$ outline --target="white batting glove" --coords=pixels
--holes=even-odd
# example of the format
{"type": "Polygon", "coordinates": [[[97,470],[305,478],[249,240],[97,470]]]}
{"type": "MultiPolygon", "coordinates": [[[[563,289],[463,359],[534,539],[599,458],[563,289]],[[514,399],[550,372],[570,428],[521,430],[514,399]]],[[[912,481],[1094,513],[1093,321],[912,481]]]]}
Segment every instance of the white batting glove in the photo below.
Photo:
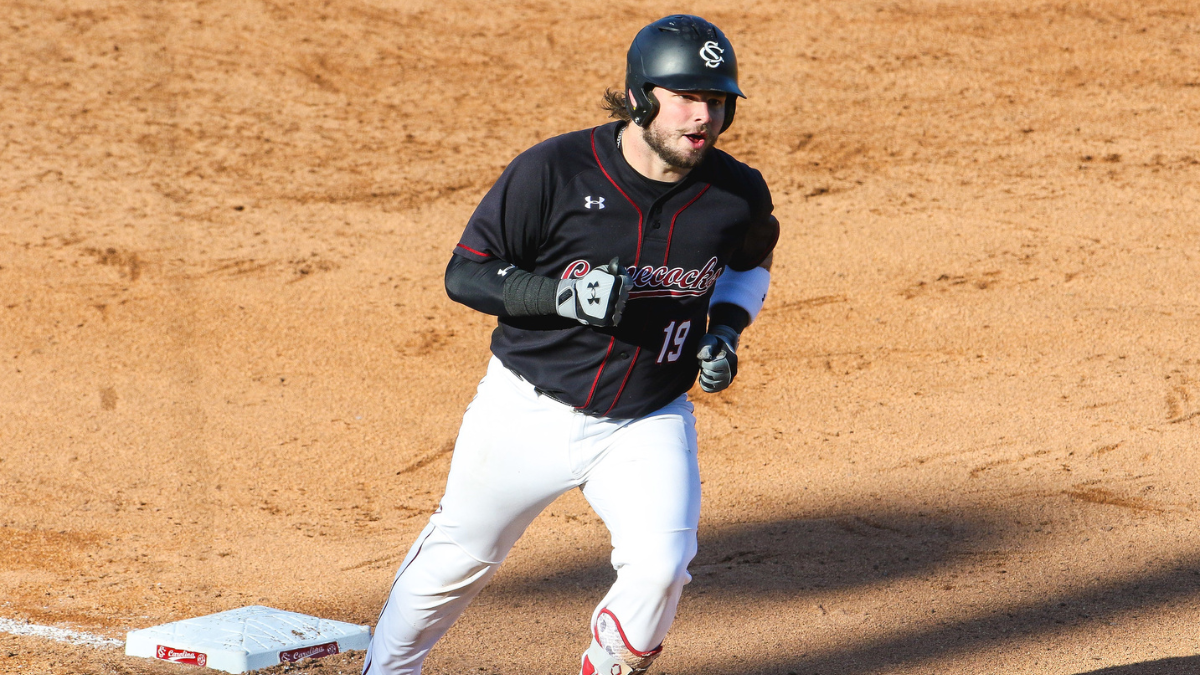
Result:
{"type": "Polygon", "coordinates": [[[557,314],[576,320],[583,324],[601,327],[616,326],[619,322],[633,282],[628,273],[619,263],[618,258],[613,258],[609,264],[592,270],[579,279],[564,279],[559,282],[557,292],[557,314]]]}
{"type": "Polygon", "coordinates": [[[723,325],[710,326],[710,331],[700,339],[697,355],[700,367],[699,380],[702,390],[708,393],[718,392],[728,387],[732,382],[737,373],[737,359],[736,350],[740,335],[731,327],[723,325]]]}

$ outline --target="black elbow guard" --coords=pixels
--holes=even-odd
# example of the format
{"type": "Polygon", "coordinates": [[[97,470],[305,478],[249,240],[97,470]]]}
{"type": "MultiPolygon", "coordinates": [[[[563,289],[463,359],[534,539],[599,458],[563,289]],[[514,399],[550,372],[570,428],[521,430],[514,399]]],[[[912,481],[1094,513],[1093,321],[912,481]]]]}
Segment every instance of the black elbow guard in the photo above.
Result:
{"type": "Polygon", "coordinates": [[[503,292],[505,310],[509,316],[543,316],[556,314],[556,294],[558,282],[554,279],[515,269],[509,273],[510,278],[505,282],[503,292]]]}

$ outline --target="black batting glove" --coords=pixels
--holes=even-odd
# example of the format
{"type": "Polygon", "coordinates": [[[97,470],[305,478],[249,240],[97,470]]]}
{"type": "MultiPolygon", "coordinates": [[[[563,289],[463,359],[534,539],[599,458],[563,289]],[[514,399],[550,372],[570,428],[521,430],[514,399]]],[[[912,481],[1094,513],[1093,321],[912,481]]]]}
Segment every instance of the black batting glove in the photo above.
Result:
{"type": "Polygon", "coordinates": [[[714,325],[700,340],[697,355],[700,367],[699,381],[703,392],[714,393],[723,390],[730,385],[737,374],[737,359],[736,350],[739,339],[739,333],[731,327],[723,325],[714,325]]]}

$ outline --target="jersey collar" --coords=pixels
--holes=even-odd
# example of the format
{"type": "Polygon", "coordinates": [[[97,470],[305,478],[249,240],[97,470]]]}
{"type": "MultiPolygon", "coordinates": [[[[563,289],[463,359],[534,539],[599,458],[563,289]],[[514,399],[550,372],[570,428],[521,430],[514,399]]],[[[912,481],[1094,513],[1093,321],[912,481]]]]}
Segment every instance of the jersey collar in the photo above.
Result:
{"type": "Polygon", "coordinates": [[[647,188],[645,179],[627,162],[617,144],[617,137],[623,125],[628,123],[619,121],[606,124],[596,128],[595,133],[597,155],[610,176],[627,192],[641,197],[640,201],[650,202],[664,200],[686,190],[695,184],[700,176],[704,174],[711,157],[706,157],[704,161],[670,189],[660,194],[657,199],[646,199],[647,188]]]}

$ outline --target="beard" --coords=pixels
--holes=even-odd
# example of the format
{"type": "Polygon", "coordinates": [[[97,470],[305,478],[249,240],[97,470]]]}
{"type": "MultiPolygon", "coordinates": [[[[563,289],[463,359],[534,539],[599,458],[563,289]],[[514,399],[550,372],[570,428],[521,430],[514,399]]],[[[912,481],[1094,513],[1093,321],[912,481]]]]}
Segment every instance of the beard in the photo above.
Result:
{"type": "Polygon", "coordinates": [[[710,131],[707,125],[701,127],[695,131],[685,133],[703,134],[707,141],[701,149],[687,149],[681,150],[671,145],[672,141],[684,134],[676,132],[669,132],[653,122],[643,130],[643,138],[649,148],[666,164],[674,168],[689,170],[694,168],[701,163],[711,148],[715,146],[716,138],[710,131]]]}

